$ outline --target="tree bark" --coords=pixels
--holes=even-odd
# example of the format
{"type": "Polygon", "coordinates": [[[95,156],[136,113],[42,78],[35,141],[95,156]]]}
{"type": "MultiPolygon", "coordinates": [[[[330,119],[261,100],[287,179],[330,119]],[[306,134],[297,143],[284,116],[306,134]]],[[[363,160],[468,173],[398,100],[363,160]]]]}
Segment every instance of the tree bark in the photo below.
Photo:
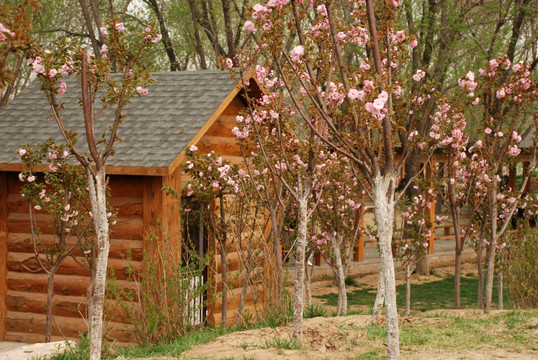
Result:
{"type": "Polygon", "coordinates": [[[52,329],[53,312],[54,290],[54,278],[55,272],[49,271],[47,279],[47,302],[46,315],[45,338],[45,342],[47,343],[51,341],[52,329]]]}
{"type": "Polygon", "coordinates": [[[305,255],[304,265],[305,269],[305,274],[304,283],[305,287],[306,303],[306,307],[307,309],[311,307],[312,306],[311,285],[311,274],[310,269],[308,265],[310,256],[312,253],[311,249],[305,255]]]}
{"type": "Polygon", "coordinates": [[[479,241],[477,253],[477,267],[479,284],[478,285],[478,291],[477,302],[478,308],[483,308],[483,303],[484,283],[483,260],[482,261],[483,251],[483,243],[482,239],[479,239],[479,241]]]}
{"type": "Polygon", "coordinates": [[[205,57],[205,54],[200,36],[199,29],[199,18],[200,16],[194,0],[187,0],[190,8],[193,25],[193,31],[196,44],[195,47],[199,57],[200,64],[200,68],[203,70],[207,69],[207,65],[205,57]]]}
{"type": "Polygon", "coordinates": [[[381,254],[381,258],[383,274],[385,285],[385,303],[386,319],[387,341],[387,359],[400,359],[398,319],[396,298],[395,277],[394,265],[392,253],[392,241],[395,207],[394,193],[395,189],[396,177],[391,173],[382,176],[378,173],[374,179],[374,185],[372,190],[374,194],[374,200],[375,216],[378,232],[378,238],[381,254]]]}
{"type": "Polygon", "coordinates": [[[162,43],[170,63],[170,71],[179,71],[180,67],[178,62],[168,30],[165,23],[165,20],[159,7],[156,0],[146,0],[152,9],[156,16],[158,21],[160,30],[162,37],[162,43]]]}
{"type": "Polygon", "coordinates": [[[95,177],[88,168],[87,172],[88,182],[94,226],[97,237],[97,252],[95,281],[93,285],[92,298],[92,308],[90,322],[90,360],[100,360],[101,356],[102,342],[103,316],[108,259],[110,247],[109,234],[109,226],[107,217],[106,186],[106,178],[105,167],[102,167],[95,172],[95,177]]]}
{"type": "Polygon", "coordinates": [[[410,261],[406,266],[406,295],[405,310],[405,314],[408,315],[410,314],[410,308],[411,288],[411,284],[410,279],[412,271],[412,267],[410,261]]]}
{"type": "Polygon", "coordinates": [[[337,272],[336,276],[338,291],[337,309],[336,311],[337,315],[345,315],[347,312],[347,295],[345,281],[345,272],[343,267],[341,254],[340,247],[340,243],[336,237],[341,235],[331,236],[332,245],[335,257],[336,267],[337,272]]]}
{"type": "MultiPolygon", "coordinates": [[[[303,328],[304,295],[304,264],[306,243],[307,227],[308,197],[309,191],[304,191],[297,200],[298,202],[298,231],[296,255],[296,275],[294,285],[294,309],[293,332],[293,337],[299,346],[302,346],[303,328]]],[[[299,179],[299,187],[304,186],[299,179]]]]}
{"type": "Polygon", "coordinates": [[[501,271],[499,271],[497,275],[498,277],[498,306],[499,310],[503,310],[504,309],[503,296],[503,272],[501,271]]]}
{"type": "Polygon", "coordinates": [[[89,11],[86,3],[85,0],[79,0],[81,8],[85,22],[91,42],[94,53],[96,57],[100,57],[100,50],[94,30],[89,11]]]}
{"type": "Polygon", "coordinates": [[[493,288],[493,281],[495,273],[495,257],[497,238],[497,197],[497,188],[498,184],[495,180],[489,193],[490,201],[489,205],[490,215],[490,242],[488,248],[489,248],[487,256],[487,270],[485,288],[484,314],[488,314],[491,312],[491,308],[493,288]]]}
{"type": "Polygon", "coordinates": [[[222,321],[221,326],[223,328],[227,326],[227,308],[228,302],[227,295],[227,267],[225,245],[221,247],[221,259],[222,293],[222,300],[221,317],[222,321]]]}
{"type": "Polygon", "coordinates": [[[381,324],[382,312],[384,304],[385,298],[385,283],[384,276],[383,263],[381,263],[378,280],[377,292],[375,302],[372,310],[372,314],[371,323],[375,325],[381,324]]]}

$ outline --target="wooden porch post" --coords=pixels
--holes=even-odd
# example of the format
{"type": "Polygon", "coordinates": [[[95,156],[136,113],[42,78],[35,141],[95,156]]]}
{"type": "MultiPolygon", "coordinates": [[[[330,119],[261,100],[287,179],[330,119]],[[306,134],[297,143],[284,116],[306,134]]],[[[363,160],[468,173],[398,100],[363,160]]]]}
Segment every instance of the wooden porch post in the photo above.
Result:
{"type": "MultiPolygon", "coordinates": [[[[527,175],[529,171],[530,162],[526,161],[524,162],[523,163],[523,177],[524,179],[527,175]]],[[[530,178],[526,185],[524,191],[525,193],[529,193],[530,191],[530,178]]]]}
{"type": "Polygon", "coordinates": [[[516,188],[516,176],[517,178],[516,171],[516,164],[511,164],[509,167],[509,178],[508,185],[512,188],[510,189],[515,190],[516,188]]]}
{"type": "Polygon", "coordinates": [[[7,286],[7,255],[8,251],[7,246],[7,235],[8,231],[7,226],[7,219],[8,215],[7,210],[7,199],[8,191],[7,174],[1,171],[0,176],[0,341],[5,340],[6,330],[6,320],[7,308],[6,304],[7,286]]]}

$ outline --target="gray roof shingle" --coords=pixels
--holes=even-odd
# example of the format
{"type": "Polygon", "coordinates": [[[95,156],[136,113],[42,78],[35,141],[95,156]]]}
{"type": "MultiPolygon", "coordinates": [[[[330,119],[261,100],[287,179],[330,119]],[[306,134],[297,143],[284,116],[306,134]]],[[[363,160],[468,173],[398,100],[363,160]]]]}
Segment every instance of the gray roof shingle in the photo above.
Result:
{"type": "MultiPolygon", "coordinates": [[[[108,159],[107,165],[134,167],[168,167],[198,132],[223,101],[231,92],[238,83],[230,79],[229,73],[220,71],[186,71],[180,72],[153,73],[152,77],[155,81],[149,88],[149,95],[134,97],[124,110],[125,117],[117,132],[122,141],[115,144],[116,155],[108,159]]],[[[63,141],[56,123],[51,119],[47,119],[51,114],[50,106],[44,94],[40,89],[40,81],[35,81],[0,112],[0,164],[17,164],[21,162],[17,151],[26,143],[33,145],[44,141],[51,137],[57,141],[63,141]]],[[[77,132],[80,144],[85,143],[85,137],[81,106],[77,105],[80,95],[80,83],[78,78],[63,79],[68,85],[66,94],[58,96],[59,102],[64,102],[64,109],[62,113],[67,128],[77,132]]],[[[109,109],[96,119],[96,137],[99,138],[105,129],[113,123],[113,109],[109,109]]],[[[96,100],[96,109],[100,109],[100,100],[96,100]]],[[[84,151],[88,147],[84,144],[84,151]]]]}

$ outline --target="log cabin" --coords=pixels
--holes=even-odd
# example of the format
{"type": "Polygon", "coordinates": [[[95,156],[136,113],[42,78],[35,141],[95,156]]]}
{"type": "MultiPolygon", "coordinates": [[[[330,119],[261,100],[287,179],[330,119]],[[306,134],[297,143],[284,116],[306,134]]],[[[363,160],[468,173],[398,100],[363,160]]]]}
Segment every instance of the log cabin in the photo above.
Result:
{"type": "MultiPolygon", "coordinates": [[[[242,163],[242,156],[231,131],[236,122],[235,118],[245,105],[243,81],[231,80],[229,73],[218,71],[186,71],[182,72],[155,73],[151,76],[155,81],[149,89],[149,95],[134,97],[124,110],[125,118],[118,131],[121,142],[115,142],[116,153],[107,163],[110,192],[110,204],[117,209],[117,224],[112,228],[109,267],[113,268],[118,282],[127,286],[129,265],[126,256],[130,253],[130,263],[142,270],[144,266],[147,235],[159,227],[167,233],[173,243],[181,244],[181,222],[178,202],[163,193],[162,188],[166,184],[177,189],[188,180],[179,167],[185,160],[185,150],[195,144],[201,152],[215,151],[234,163],[242,163]]],[[[55,120],[50,119],[51,109],[38,81],[34,81],[0,112],[0,341],[41,342],[44,337],[47,277],[36,262],[32,243],[28,206],[20,195],[21,183],[18,178],[21,166],[18,150],[25,144],[35,145],[51,138],[62,141],[55,120]]],[[[88,331],[82,315],[86,305],[85,293],[89,281],[88,272],[69,258],[61,267],[55,278],[55,289],[53,341],[65,338],[77,338],[80,331],[88,331]]],[[[84,135],[81,107],[77,104],[80,97],[80,83],[75,79],[67,79],[67,93],[58,97],[63,104],[62,114],[67,128],[84,135]]],[[[120,343],[131,343],[128,331],[120,318],[108,323],[111,329],[106,336],[120,343]]],[[[208,323],[218,325],[220,321],[220,310],[218,304],[204,309],[203,316],[208,323]]],[[[239,281],[228,285],[232,294],[230,302],[237,303],[240,289],[239,281]]],[[[42,232],[46,232],[51,219],[42,213],[37,220],[42,232]]],[[[229,271],[238,271],[237,254],[229,253],[229,271]]],[[[106,128],[105,119],[112,110],[106,110],[96,126],[103,132],[106,128]]],[[[228,323],[235,322],[233,305],[228,312],[228,323]]],[[[215,253],[215,268],[220,257],[215,253]]],[[[78,136],[82,147],[84,136],[78,136]]],[[[256,86],[253,80],[250,87],[256,86]]],[[[222,285],[216,284],[218,290],[222,285]]]]}

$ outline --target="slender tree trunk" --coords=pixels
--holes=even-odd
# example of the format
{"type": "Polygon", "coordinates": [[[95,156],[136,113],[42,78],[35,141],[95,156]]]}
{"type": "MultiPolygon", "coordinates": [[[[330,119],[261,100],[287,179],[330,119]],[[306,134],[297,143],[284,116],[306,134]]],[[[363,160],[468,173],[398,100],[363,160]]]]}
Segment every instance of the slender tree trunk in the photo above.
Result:
{"type": "Polygon", "coordinates": [[[411,283],[410,279],[412,271],[412,267],[410,262],[406,264],[406,295],[405,310],[405,314],[408,315],[410,314],[411,287],[411,283]]]}
{"type": "MultiPolygon", "coordinates": [[[[293,337],[300,346],[302,345],[303,327],[304,295],[304,263],[306,243],[307,225],[308,197],[302,194],[301,193],[298,202],[298,231],[296,255],[296,275],[294,285],[294,310],[293,333],[293,337]]],[[[308,190],[303,193],[309,194],[308,190]]],[[[299,186],[304,185],[299,182],[299,186]]]]}
{"type": "Polygon", "coordinates": [[[383,267],[383,263],[381,263],[378,280],[377,292],[375,302],[372,311],[372,316],[371,323],[378,326],[381,322],[383,308],[385,300],[385,284],[383,267]]]}
{"type": "Polygon", "coordinates": [[[304,267],[305,265],[305,276],[304,283],[305,287],[306,303],[306,308],[310,308],[312,306],[311,285],[311,274],[310,269],[308,265],[309,259],[312,252],[311,249],[305,256],[304,267]]]}
{"type": "Polygon", "coordinates": [[[458,309],[461,307],[461,265],[462,267],[461,259],[463,248],[460,221],[460,209],[456,208],[455,201],[456,196],[454,186],[449,184],[450,200],[450,205],[453,225],[455,237],[455,263],[454,290],[454,294],[455,308],[458,309]]]}
{"type": "Polygon", "coordinates": [[[337,240],[337,236],[331,236],[332,245],[335,257],[335,262],[337,273],[336,277],[338,290],[337,311],[337,315],[345,315],[347,312],[347,295],[345,281],[345,272],[343,267],[339,241],[337,240]]]}
{"type": "Polygon", "coordinates": [[[207,65],[205,57],[205,54],[199,32],[199,13],[194,0],[187,0],[191,11],[191,15],[193,23],[193,32],[195,40],[195,45],[196,51],[199,57],[200,67],[203,70],[207,69],[207,65]]]}
{"type": "Polygon", "coordinates": [[[106,180],[105,167],[102,167],[96,171],[95,177],[88,172],[88,181],[94,225],[97,236],[97,252],[95,281],[93,285],[92,298],[92,308],[90,322],[90,360],[101,360],[103,321],[103,315],[106,283],[108,259],[110,247],[109,234],[109,226],[107,217],[106,186],[106,180]]]}
{"type": "Polygon", "coordinates": [[[226,327],[227,325],[227,272],[227,268],[226,255],[225,246],[221,246],[221,265],[222,287],[222,299],[221,318],[222,322],[221,323],[221,327],[226,327]]]}
{"type": "Polygon", "coordinates": [[[482,239],[479,239],[477,254],[477,267],[479,284],[478,285],[478,293],[477,300],[478,308],[483,308],[483,304],[484,282],[483,261],[482,256],[483,258],[483,243],[482,239]]]}
{"type": "Polygon", "coordinates": [[[241,293],[239,306],[237,312],[236,322],[235,323],[238,327],[243,317],[244,306],[248,288],[248,283],[249,285],[251,271],[250,266],[246,265],[247,268],[244,281],[243,282],[242,290],[241,293]]]}
{"type": "Polygon", "coordinates": [[[47,286],[47,298],[46,317],[45,340],[46,344],[51,341],[52,330],[53,314],[54,288],[54,280],[56,269],[51,268],[50,272],[48,273],[47,286]]]}
{"type": "Polygon", "coordinates": [[[489,250],[487,256],[487,271],[485,287],[485,292],[484,313],[488,315],[491,311],[493,287],[493,282],[495,274],[495,257],[497,237],[497,201],[496,197],[498,184],[495,180],[492,188],[489,193],[490,200],[490,239],[489,250]]]}
{"type": "Polygon", "coordinates": [[[271,219],[273,230],[273,250],[274,254],[277,273],[276,296],[275,303],[280,304],[282,299],[283,289],[283,282],[284,274],[282,261],[282,257],[280,237],[280,232],[278,228],[278,218],[275,210],[270,210],[271,215],[271,219]]]}
{"type": "Polygon", "coordinates": [[[394,196],[395,182],[395,176],[391,174],[383,176],[378,174],[374,180],[374,188],[373,186],[375,215],[377,225],[379,242],[381,254],[382,269],[384,274],[385,288],[385,304],[386,318],[387,340],[387,358],[391,360],[394,359],[400,359],[398,319],[396,298],[395,275],[393,258],[392,253],[392,240],[394,220],[395,205],[394,196]]]}
{"type": "Polygon", "coordinates": [[[501,271],[499,271],[497,275],[498,277],[498,306],[499,310],[503,310],[504,309],[503,296],[503,272],[501,271]]]}

